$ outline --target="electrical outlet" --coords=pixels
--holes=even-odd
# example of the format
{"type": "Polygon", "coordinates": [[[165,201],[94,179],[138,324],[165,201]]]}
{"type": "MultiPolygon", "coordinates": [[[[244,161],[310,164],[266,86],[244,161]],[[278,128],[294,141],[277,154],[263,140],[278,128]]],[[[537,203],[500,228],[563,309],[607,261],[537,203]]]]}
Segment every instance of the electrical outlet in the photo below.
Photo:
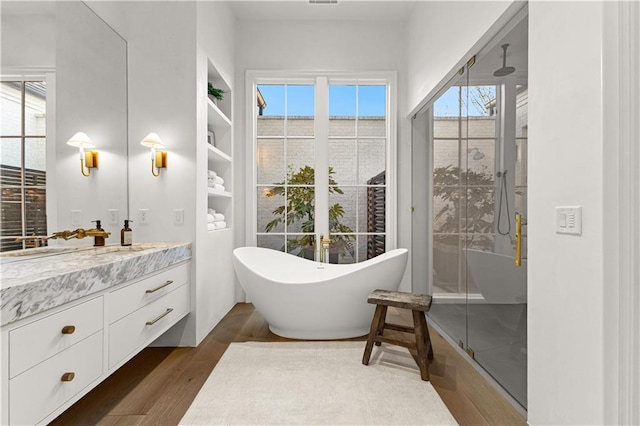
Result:
{"type": "Polygon", "coordinates": [[[108,209],[108,224],[111,225],[118,225],[119,223],[119,210],[117,209],[108,209]]]}
{"type": "Polygon", "coordinates": [[[139,209],[139,212],[138,223],[142,225],[148,225],[149,223],[149,210],[147,209],[139,209]]]}
{"type": "Polygon", "coordinates": [[[82,211],[80,210],[71,210],[71,225],[73,226],[77,226],[81,225],[82,219],[82,211]]]}
{"type": "Polygon", "coordinates": [[[182,209],[174,209],[174,225],[180,226],[184,224],[184,210],[182,209]]]}

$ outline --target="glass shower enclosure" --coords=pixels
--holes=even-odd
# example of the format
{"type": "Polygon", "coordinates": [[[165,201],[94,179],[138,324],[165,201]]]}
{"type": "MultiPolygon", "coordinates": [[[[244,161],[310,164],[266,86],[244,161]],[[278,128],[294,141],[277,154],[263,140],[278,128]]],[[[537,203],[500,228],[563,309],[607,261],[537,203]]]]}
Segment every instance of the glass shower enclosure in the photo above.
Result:
{"type": "Polygon", "coordinates": [[[429,289],[434,301],[429,316],[431,322],[457,344],[486,371],[526,410],[527,324],[526,222],[527,214],[527,22],[526,17],[504,36],[503,40],[477,58],[471,58],[467,64],[426,109],[412,119],[415,158],[420,150],[426,155],[429,175],[427,202],[429,222],[426,245],[430,252],[429,289]]]}

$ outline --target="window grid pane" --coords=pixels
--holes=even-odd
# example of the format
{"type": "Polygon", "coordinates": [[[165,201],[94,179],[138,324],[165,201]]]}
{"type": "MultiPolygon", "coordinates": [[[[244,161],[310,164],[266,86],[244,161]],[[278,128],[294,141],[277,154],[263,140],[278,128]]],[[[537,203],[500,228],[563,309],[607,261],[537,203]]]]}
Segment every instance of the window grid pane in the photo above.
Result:
{"type": "MultiPolygon", "coordinates": [[[[387,143],[386,96],[387,86],[329,85],[329,209],[332,262],[349,263],[365,260],[384,251],[386,211],[386,149],[387,143]],[[369,193],[379,193],[383,203],[372,209],[380,216],[369,220],[368,215],[369,193]],[[380,224],[377,229],[366,226],[368,222],[380,224]]],[[[258,192],[278,191],[278,202],[272,204],[270,214],[264,206],[266,202],[258,196],[258,244],[281,244],[280,249],[292,254],[308,256],[304,247],[314,244],[313,237],[314,200],[315,148],[312,113],[296,115],[290,106],[296,97],[296,90],[303,91],[306,86],[295,86],[284,84],[271,87],[259,85],[262,94],[277,87],[276,109],[282,107],[282,127],[277,123],[272,123],[269,132],[263,121],[278,119],[267,115],[269,107],[264,109],[265,117],[258,117],[258,163],[266,159],[260,145],[267,146],[269,139],[278,139],[278,134],[272,128],[283,129],[283,155],[286,166],[285,180],[266,179],[264,167],[258,170],[258,192]],[[281,220],[268,231],[270,236],[281,236],[285,240],[265,239],[265,224],[273,222],[279,214],[281,220]]]]}
{"type": "Polygon", "coordinates": [[[45,241],[36,238],[28,239],[17,237],[47,236],[46,215],[46,84],[42,81],[29,82],[19,81],[8,81],[0,83],[0,109],[2,113],[0,125],[2,133],[0,140],[0,183],[2,208],[0,218],[1,251],[15,250],[46,245],[45,241]]]}

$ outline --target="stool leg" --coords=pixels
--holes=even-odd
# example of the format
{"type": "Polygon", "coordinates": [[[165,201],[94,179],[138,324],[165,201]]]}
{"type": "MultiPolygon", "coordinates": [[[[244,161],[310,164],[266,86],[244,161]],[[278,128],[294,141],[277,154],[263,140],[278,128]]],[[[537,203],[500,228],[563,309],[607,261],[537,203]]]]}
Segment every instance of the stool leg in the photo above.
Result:
{"type": "Polygon", "coordinates": [[[426,329],[426,323],[423,311],[412,310],[414,327],[418,357],[417,355],[418,366],[420,370],[422,380],[427,381],[429,380],[428,364],[428,352],[425,344],[427,337],[424,333],[429,333],[426,329]]]}
{"type": "Polygon", "coordinates": [[[430,360],[434,358],[434,355],[432,343],[430,337],[429,328],[425,318],[424,323],[424,331],[425,329],[424,335],[425,341],[425,345],[428,350],[428,359],[431,359],[430,360]]]}
{"type": "Polygon", "coordinates": [[[377,305],[371,325],[370,331],[365,348],[362,361],[363,365],[368,365],[373,347],[374,339],[380,328],[380,323],[384,324],[385,319],[386,315],[386,306],[381,305],[377,305]]]}
{"type": "Polygon", "coordinates": [[[426,333],[425,334],[426,340],[425,344],[427,345],[428,349],[428,359],[433,359],[434,357],[433,346],[430,337],[428,326],[425,326],[426,333]]]}
{"type": "MultiPolygon", "coordinates": [[[[386,315],[388,306],[384,305],[382,307],[382,313],[379,319],[378,324],[376,335],[377,336],[381,336],[383,333],[384,328],[386,320],[386,315]]],[[[375,341],[375,345],[377,346],[381,346],[381,342],[379,341],[375,341]]]]}

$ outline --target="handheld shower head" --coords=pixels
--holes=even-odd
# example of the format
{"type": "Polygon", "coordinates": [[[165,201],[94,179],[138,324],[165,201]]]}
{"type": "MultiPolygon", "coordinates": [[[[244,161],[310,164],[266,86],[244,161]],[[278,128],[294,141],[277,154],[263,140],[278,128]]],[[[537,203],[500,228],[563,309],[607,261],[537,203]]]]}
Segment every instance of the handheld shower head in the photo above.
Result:
{"type": "Polygon", "coordinates": [[[494,72],[493,75],[496,77],[501,77],[506,76],[514,72],[515,68],[511,66],[507,67],[506,64],[507,49],[509,45],[510,44],[504,44],[501,46],[503,50],[503,66],[494,72]]]}

